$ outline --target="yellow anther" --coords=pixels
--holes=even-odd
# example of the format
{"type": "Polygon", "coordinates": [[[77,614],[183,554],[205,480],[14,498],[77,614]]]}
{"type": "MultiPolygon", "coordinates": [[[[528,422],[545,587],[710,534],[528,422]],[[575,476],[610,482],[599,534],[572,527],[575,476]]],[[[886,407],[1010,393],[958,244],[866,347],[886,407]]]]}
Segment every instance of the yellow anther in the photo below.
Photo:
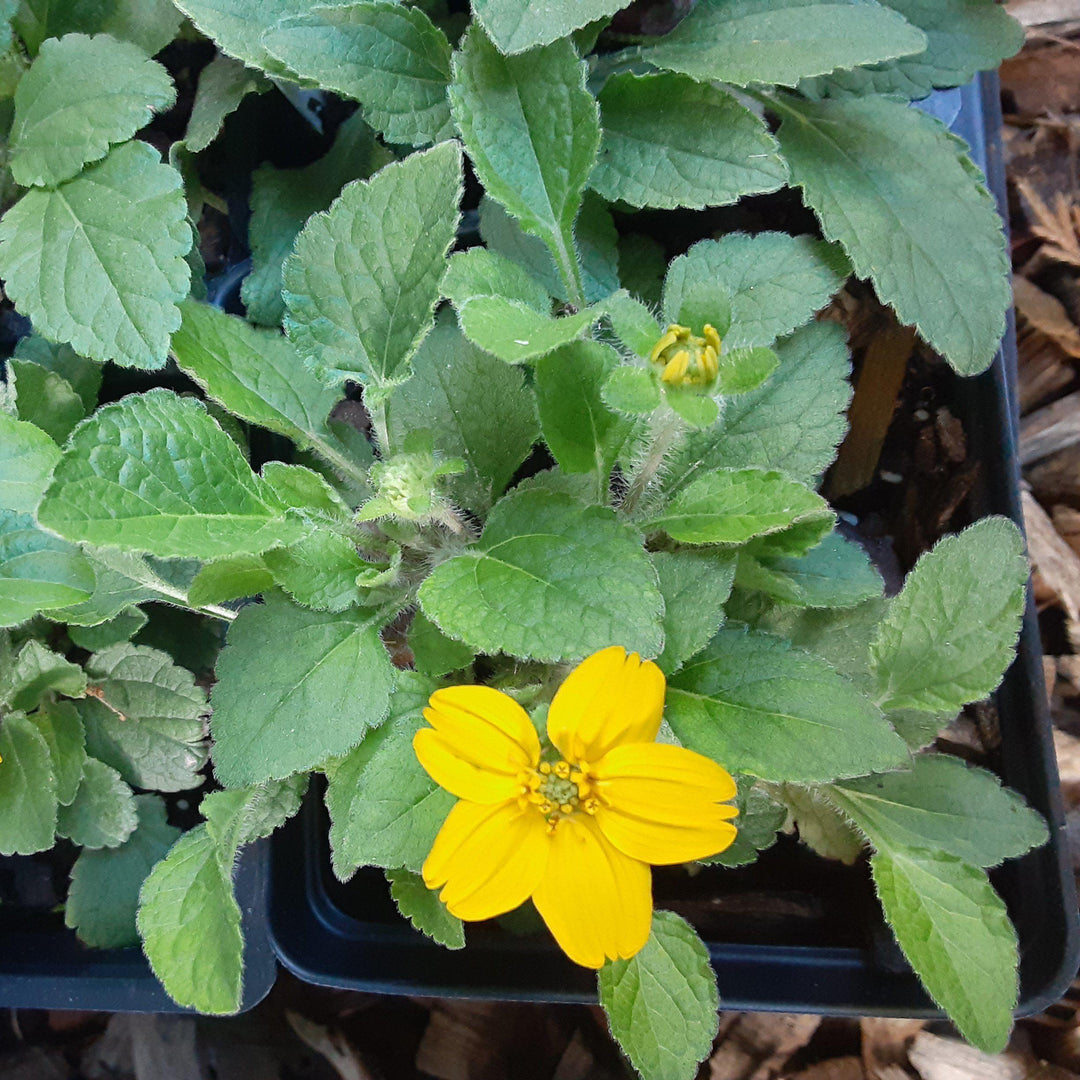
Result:
{"type": "Polygon", "coordinates": [[[539,766],[539,771],[544,775],[549,775],[552,771],[552,765],[548,762],[541,762],[539,766]]]}
{"type": "Polygon", "coordinates": [[[561,779],[570,779],[571,770],[570,765],[565,761],[560,761],[554,766],[554,771],[557,777],[561,779]]]}
{"type": "Polygon", "coordinates": [[[649,358],[650,362],[654,363],[658,362],[661,353],[679,341],[679,332],[684,331],[688,335],[690,331],[676,325],[671,325],[658,341],[651,351],[649,358]]]}
{"type": "Polygon", "coordinates": [[[599,808],[599,801],[595,798],[589,798],[584,802],[583,807],[585,812],[594,816],[599,808]]]}
{"type": "Polygon", "coordinates": [[[650,362],[660,367],[662,381],[670,386],[707,390],[718,376],[718,359],[721,349],[721,339],[713,326],[706,324],[701,336],[695,336],[687,327],[671,324],[650,353],[650,362]]]}
{"type": "Polygon", "coordinates": [[[665,366],[661,376],[664,382],[674,385],[680,384],[684,381],[690,365],[690,353],[685,349],[679,351],[665,366]]]}
{"type": "Polygon", "coordinates": [[[711,324],[705,324],[703,328],[703,337],[707,345],[712,347],[718,356],[721,349],[721,340],[719,334],[711,324]]]}
{"type": "Polygon", "coordinates": [[[545,800],[540,803],[539,809],[543,814],[550,814],[554,810],[554,806],[550,801],[545,800]]]}
{"type": "Polygon", "coordinates": [[[564,814],[570,814],[574,810],[574,806],[568,803],[560,805],[560,811],[564,814]]]}

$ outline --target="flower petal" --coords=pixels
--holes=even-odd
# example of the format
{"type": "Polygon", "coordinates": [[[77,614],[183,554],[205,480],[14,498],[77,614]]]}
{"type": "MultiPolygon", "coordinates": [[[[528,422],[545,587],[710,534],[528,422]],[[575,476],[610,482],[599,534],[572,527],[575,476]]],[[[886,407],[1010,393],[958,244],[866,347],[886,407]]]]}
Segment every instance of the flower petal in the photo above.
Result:
{"type": "Polygon", "coordinates": [[[607,959],[630,958],[644,946],[650,933],[652,913],[651,872],[648,866],[619,852],[605,838],[591,818],[576,816],[560,820],[550,838],[550,852],[543,878],[533,893],[534,904],[561,948],[575,963],[598,970],[607,959]]]}
{"type": "Polygon", "coordinates": [[[665,696],[665,677],[655,663],[641,660],[636,653],[627,654],[621,646],[613,646],[596,653],[578,665],[561,685],[552,702],[548,718],[548,734],[552,742],[569,762],[598,761],[611,747],[625,743],[652,742],[659,731],[665,696]]]}
{"type": "Polygon", "coordinates": [[[459,755],[454,745],[433,728],[422,728],[413,736],[414,751],[422,767],[438,785],[459,798],[476,803],[489,804],[510,800],[518,795],[521,784],[517,772],[510,774],[479,766],[459,755]]]}
{"type": "MultiPolygon", "coordinates": [[[[436,782],[463,798],[474,799],[473,795],[450,784],[478,770],[516,779],[522,770],[531,768],[538,763],[540,754],[539,737],[528,715],[520,705],[506,694],[488,686],[455,686],[435,691],[423,715],[439,736],[439,747],[426,738],[421,744],[428,753],[420,761],[436,782]],[[467,768],[456,768],[446,763],[450,755],[456,756],[467,768]]],[[[490,794],[476,801],[493,802],[490,794]]],[[[511,791],[501,797],[510,797],[511,791]]]]}
{"type": "Polygon", "coordinates": [[[655,865],[681,863],[710,856],[727,848],[735,839],[736,829],[729,819],[737,816],[737,809],[724,801],[735,797],[736,785],[729,773],[710,759],[681,747],[656,743],[617,746],[592,768],[591,778],[600,803],[595,816],[596,823],[610,842],[628,856],[655,865]]]}
{"type": "Polygon", "coordinates": [[[430,889],[443,886],[440,897],[454,916],[467,921],[487,919],[517,908],[531,895],[544,874],[550,847],[546,820],[532,807],[522,808],[515,800],[492,806],[459,801],[447,817],[423,866],[423,878],[430,889]]]}

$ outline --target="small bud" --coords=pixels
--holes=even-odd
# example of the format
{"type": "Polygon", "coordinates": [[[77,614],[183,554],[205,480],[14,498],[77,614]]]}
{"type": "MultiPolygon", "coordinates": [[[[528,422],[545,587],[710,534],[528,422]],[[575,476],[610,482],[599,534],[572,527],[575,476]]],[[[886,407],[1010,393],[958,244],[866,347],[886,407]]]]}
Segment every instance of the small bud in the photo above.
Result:
{"type": "Polygon", "coordinates": [[[720,336],[711,325],[706,324],[700,337],[692,334],[689,328],[675,324],[671,324],[652,350],[649,357],[650,363],[659,369],[661,381],[670,386],[705,390],[712,386],[718,376],[718,359],[721,348],[720,336]]]}
{"type": "Polygon", "coordinates": [[[440,519],[447,501],[439,494],[439,481],[443,477],[464,471],[465,463],[459,459],[438,460],[431,446],[429,433],[412,433],[421,436],[406,442],[405,451],[383,462],[376,462],[369,471],[369,478],[378,493],[359,509],[357,521],[371,520],[388,515],[402,520],[422,523],[440,519]]]}

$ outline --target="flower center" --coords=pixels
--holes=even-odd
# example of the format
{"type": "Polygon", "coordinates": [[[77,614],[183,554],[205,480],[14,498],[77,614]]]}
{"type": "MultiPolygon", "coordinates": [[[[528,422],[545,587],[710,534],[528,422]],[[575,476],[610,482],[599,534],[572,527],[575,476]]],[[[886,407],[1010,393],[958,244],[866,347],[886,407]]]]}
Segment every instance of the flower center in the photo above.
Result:
{"type": "Polygon", "coordinates": [[[701,337],[692,334],[689,328],[675,324],[671,324],[652,350],[649,359],[661,372],[661,380],[671,386],[703,388],[711,385],[717,377],[721,343],[718,333],[711,325],[705,324],[701,337]]]}
{"type": "Polygon", "coordinates": [[[534,770],[530,769],[522,775],[521,797],[524,804],[532,806],[547,818],[549,829],[553,830],[562,818],[578,812],[595,814],[599,804],[592,792],[592,785],[585,766],[574,767],[564,760],[544,761],[534,770]]]}

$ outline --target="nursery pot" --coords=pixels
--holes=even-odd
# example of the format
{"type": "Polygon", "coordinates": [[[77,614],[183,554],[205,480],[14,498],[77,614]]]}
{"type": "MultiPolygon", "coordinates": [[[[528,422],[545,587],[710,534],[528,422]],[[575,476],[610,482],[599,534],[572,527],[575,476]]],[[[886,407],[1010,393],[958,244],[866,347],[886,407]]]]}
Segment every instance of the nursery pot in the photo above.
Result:
{"type": "MultiPolygon", "coordinates": [[[[654,872],[656,906],[675,910],[695,921],[711,953],[724,1009],[923,1016],[940,1015],[904,959],[881,915],[865,866],[847,867],[818,858],[784,836],[753,865],[735,870],[709,867],[692,877],[682,870],[654,872]]],[[[272,841],[269,927],[280,962],[301,978],[317,985],[389,993],[553,1001],[595,1001],[595,974],[567,961],[544,930],[520,934],[485,924],[468,927],[468,948],[450,953],[412,929],[396,911],[381,870],[363,870],[346,886],[332,876],[321,790],[312,789],[301,814],[272,841]]],[[[992,875],[1018,931],[1021,961],[1019,1013],[1035,1013],[1057,999],[1076,973],[1079,945],[1072,874],[1064,844],[1063,816],[1042,674],[1039,630],[1029,603],[1016,658],[995,698],[1001,729],[1000,773],[1050,822],[1050,842],[992,875]]],[[[1002,514],[1022,525],[1017,454],[1016,351],[1012,326],[991,370],[974,379],[955,379],[950,407],[968,434],[969,458],[979,461],[979,477],[969,505],[975,515],[1002,514]]],[[[923,104],[967,140],[1004,206],[997,77],[987,76],[961,89],[939,93],[923,104]]]]}

